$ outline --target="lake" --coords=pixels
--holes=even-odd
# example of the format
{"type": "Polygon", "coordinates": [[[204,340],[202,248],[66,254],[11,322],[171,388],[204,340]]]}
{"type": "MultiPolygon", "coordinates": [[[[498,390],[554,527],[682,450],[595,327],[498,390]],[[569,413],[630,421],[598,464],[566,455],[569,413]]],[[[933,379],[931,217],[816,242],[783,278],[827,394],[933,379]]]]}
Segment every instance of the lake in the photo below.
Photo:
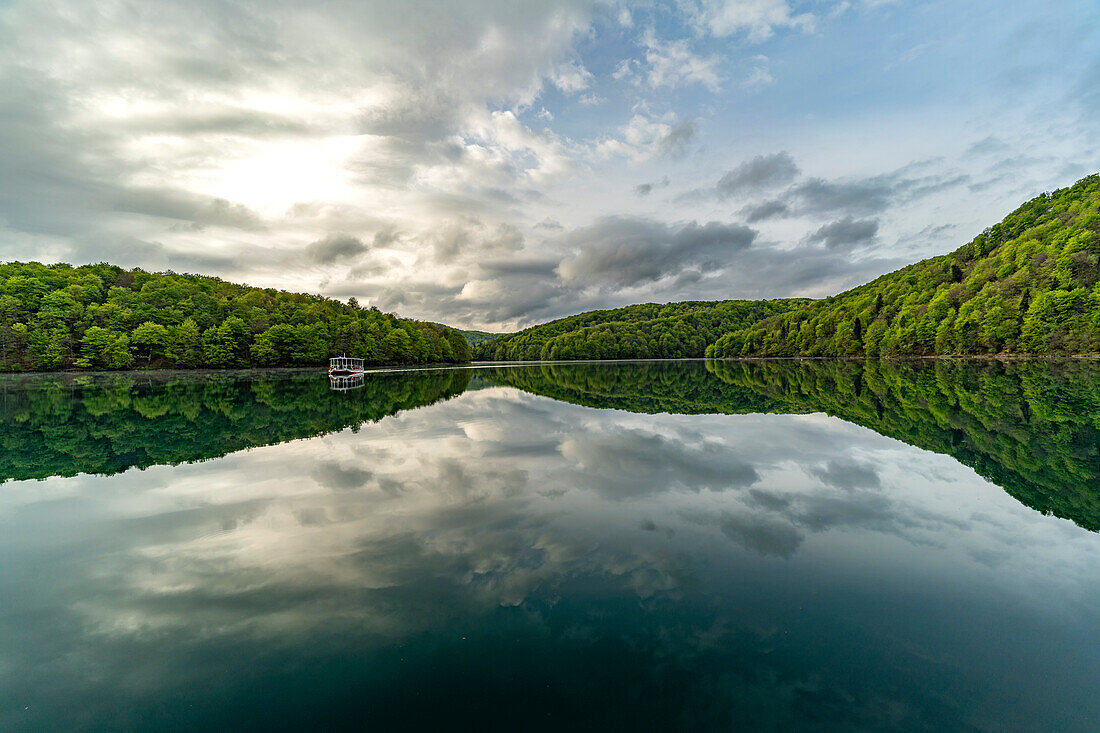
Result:
{"type": "Polygon", "coordinates": [[[1096,730],[1100,706],[1100,369],[1096,362],[694,362],[540,364],[375,373],[335,391],[319,371],[3,376],[0,382],[0,729],[17,731],[371,728],[378,730],[1096,730]]]}

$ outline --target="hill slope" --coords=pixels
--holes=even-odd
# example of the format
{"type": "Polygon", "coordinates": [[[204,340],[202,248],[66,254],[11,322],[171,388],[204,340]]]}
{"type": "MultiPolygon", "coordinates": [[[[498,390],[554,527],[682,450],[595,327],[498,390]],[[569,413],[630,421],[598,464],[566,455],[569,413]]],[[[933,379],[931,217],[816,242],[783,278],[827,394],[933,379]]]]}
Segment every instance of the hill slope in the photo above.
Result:
{"type": "Polygon", "coordinates": [[[591,311],[549,322],[512,334],[502,335],[475,347],[475,358],[491,360],[656,358],[702,357],[707,346],[723,333],[811,302],[805,299],[759,301],[692,301],[664,304],[644,304],[609,310],[591,311]]]}
{"type": "Polygon", "coordinates": [[[249,287],[203,276],[130,270],[106,264],[79,266],[13,262],[0,265],[0,370],[83,368],[116,369],[135,367],[212,368],[258,365],[279,366],[324,364],[329,356],[345,353],[378,365],[469,361],[470,347],[461,333],[447,327],[406,319],[315,295],[249,287]]]}
{"type": "Polygon", "coordinates": [[[462,334],[470,346],[472,348],[483,342],[495,338],[502,334],[473,330],[467,330],[449,326],[439,323],[432,323],[434,325],[455,330],[462,334]]]}
{"type": "Polygon", "coordinates": [[[1100,351],[1100,175],[1092,175],[1069,187],[1033,199],[953,253],[920,262],[833,297],[731,331],[706,350],[708,356],[870,356],[1013,353],[1044,354],[1080,354],[1100,351]]]}

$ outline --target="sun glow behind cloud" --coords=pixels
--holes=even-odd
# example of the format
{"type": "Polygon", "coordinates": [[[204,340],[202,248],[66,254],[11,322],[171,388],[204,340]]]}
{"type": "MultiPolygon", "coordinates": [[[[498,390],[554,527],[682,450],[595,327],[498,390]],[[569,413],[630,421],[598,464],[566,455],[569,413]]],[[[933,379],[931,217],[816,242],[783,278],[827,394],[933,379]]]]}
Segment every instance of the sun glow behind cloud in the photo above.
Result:
{"type": "Polygon", "coordinates": [[[295,202],[320,200],[341,202],[350,200],[354,191],[347,168],[348,161],[362,146],[361,136],[338,136],[319,140],[287,141],[263,145],[249,157],[228,163],[206,185],[197,181],[200,188],[211,195],[235,200],[267,216],[282,217],[295,202]]]}

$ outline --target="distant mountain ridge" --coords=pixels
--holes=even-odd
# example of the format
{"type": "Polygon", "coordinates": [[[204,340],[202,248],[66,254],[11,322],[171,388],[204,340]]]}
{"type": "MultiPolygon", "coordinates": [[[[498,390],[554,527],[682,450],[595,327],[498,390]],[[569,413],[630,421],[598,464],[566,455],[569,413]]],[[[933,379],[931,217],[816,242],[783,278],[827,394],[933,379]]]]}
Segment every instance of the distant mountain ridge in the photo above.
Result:
{"type": "Polygon", "coordinates": [[[478,344],[474,351],[475,358],[490,360],[657,358],[679,358],[702,357],[707,346],[724,333],[744,325],[808,304],[811,300],[798,298],[770,300],[689,301],[663,304],[649,303],[608,310],[591,311],[541,324],[478,344]]]}
{"type": "Polygon", "coordinates": [[[470,346],[472,348],[485,341],[488,341],[503,334],[476,330],[469,330],[456,328],[439,323],[434,323],[434,325],[453,330],[462,334],[470,346]]]}

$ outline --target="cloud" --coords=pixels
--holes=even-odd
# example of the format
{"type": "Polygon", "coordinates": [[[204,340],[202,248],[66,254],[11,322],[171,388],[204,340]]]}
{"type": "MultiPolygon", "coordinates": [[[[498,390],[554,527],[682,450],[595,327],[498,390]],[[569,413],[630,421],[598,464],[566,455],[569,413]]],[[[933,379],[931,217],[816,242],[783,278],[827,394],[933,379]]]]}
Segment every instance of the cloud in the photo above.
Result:
{"type": "Polygon", "coordinates": [[[830,460],[826,465],[810,469],[811,473],[827,485],[848,490],[859,488],[880,488],[881,482],[878,473],[872,465],[851,460],[830,460]]]}
{"type": "Polygon", "coordinates": [[[894,185],[892,181],[876,178],[847,181],[830,181],[820,178],[811,178],[796,185],[787,193],[787,199],[794,202],[802,212],[823,213],[842,211],[858,214],[879,213],[888,206],[894,185]]]}
{"type": "Polygon", "coordinates": [[[669,115],[657,119],[641,114],[635,114],[628,123],[620,128],[617,135],[606,137],[598,142],[593,149],[594,156],[603,158],[624,157],[636,162],[640,162],[662,158],[679,158],[686,154],[697,133],[697,124],[692,118],[678,119],[669,115]]]}
{"type": "Polygon", "coordinates": [[[745,488],[759,482],[760,476],[756,468],[719,446],[711,444],[693,445],[675,436],[664,436],[637,429],[618,428],[604,434],[587,436],[582,440],[568,436],[560,445],[561,456],[583,468],[580,484],[592,488],[608,498],[619,500],[657,494],[680,488],[698,491],[705,489],[720,491],[745,488]]]}
{"type": "Polygon", "coordinates": [[[816,20],[811,13],[795,14],[786,0],[702,0],[693,6],[695,24],[702,31],[721,37],[744,33],[750,42],[761,42],[771,37],[777,28],[791,27],[807,32],[814,32],[816,20]]]}
{"type": "Polygon", "coordinates": [[[566,242],[576,253],[563,259],[557,271],[565,283],[604,284],[621,287],[656,281],[690,267],[705,272],[727,266],[736,254],[750,247],[758,233],[743,225],[711,222],[701,225],[693,222],[675,230],[664,224],[645,219],[629,217],[604,217],[591,226],[575,230],[568,235],[566,242]]]}
{"type": "Polygon", "coordinates": [[[354,466],[347,468],[342,467],[337,461],[319,461],[310,475],[321,485],[335,490],[346,491],[363,488],[365,484],[373,478],[373,473],[368,470],[354,466]]]}
{"type": "Polygon", "coordinates": [[[342,259],[349,259],[367,251],[368,247],[359,239],[353,236],[345,234],[331,234],[310,244],[306,250],[308,257],[313,261],[320,264],[330,264],[342,259]]]}
{"type": "Polygon", "coordinates": [[[550,75],[550,80],[558,89],[568,94],[576,93],[587,89],[591,83],[593,75],[579,63],[574,60],[557,66],[550,75]]]}
{"type": "Polygon", "coordinates": [[[727,198],[738,194],[753,193],[787,184],[794,180],[799,175],[800,171],[792,156],[785,151],[768,155],[760,155],[742,163],[722,176],[716,185],[716,190],[720,198],[727,198]]]}
{"type": "Polygon", "coordinates": [[[850,216],[824,225],[807,237],[808,242],[824,244],[827,249],[848,249],[873,240],[878,231],[879,223],[876,219],[857,220],[850,216]]]}
{"type": "Polygon", "coordinates": [[[669,41],[661,41],[650,32],[642,39],[645,49],[645,62],[649,66],[643,80],[652,89],[675,88],[697,84],[705,87],[713,92],[719,91],[721,83],[721,75],[719,71],[719,57],[715,55],[698,55],[691,50],[687,40],[669,41]]]}
{"type": "Polygon", "coordinates": [[[686,153],[697,132],[697,127],[695,121],[691,119],[683,119],[674,124],[658,142],[658,150],[660,155],[671,157],[680,157],[686,153]]]}
{"type": "Polygon", "coordinates": [[[633,192],[638,196],[643,197],[647,196],[655,190],[668,187],[670,183],[668,176],[663,176],[661,179],[655,182],[649,182],[636,185],[633,192]]]}
{"type": "Polygon", "coordinates": [[[788,522],[771,518],[746,515],[735,515],[725,517],[718,526],[724,535],[747,549],[764,556],[772,556],[788,559],[792,557],[804,540],[802,533],[788,522]]]}
{"type": "MultiPolygon", "coordinates": [[[[840,214],[847,218],[862,217],[883,213],[892,206],[912,202],[931,195],[967,184],[971,180],[969,175],[949,171],[921,174],[920,169],[927,166],[927,162],[916,162],[882,175],[859,178],[829,179],[814,177],[797,180],[778,196],[744,206],[740,211],[750,223],[781,217],[808,216],[816,217],[840,214]]],[[[791,167],[779,167],[780,172],[790,176],[791,167]]],[[[762,161],[760,167],[764,173],[771,169],[762,161]]],[[[732,175],[750,164],[742,164],[732,175]]],[[[747,185],[737,189],[748,192],[747,185]]]]}
{"type": "Polygon", "coordinates": [[[741,215],[745,217],[748,223],[754,223],[787,215],[790,213],[790,207],[782,201],[776,200],[770,200],[758,204],[746,206],[740,211],[741,215]]]}

